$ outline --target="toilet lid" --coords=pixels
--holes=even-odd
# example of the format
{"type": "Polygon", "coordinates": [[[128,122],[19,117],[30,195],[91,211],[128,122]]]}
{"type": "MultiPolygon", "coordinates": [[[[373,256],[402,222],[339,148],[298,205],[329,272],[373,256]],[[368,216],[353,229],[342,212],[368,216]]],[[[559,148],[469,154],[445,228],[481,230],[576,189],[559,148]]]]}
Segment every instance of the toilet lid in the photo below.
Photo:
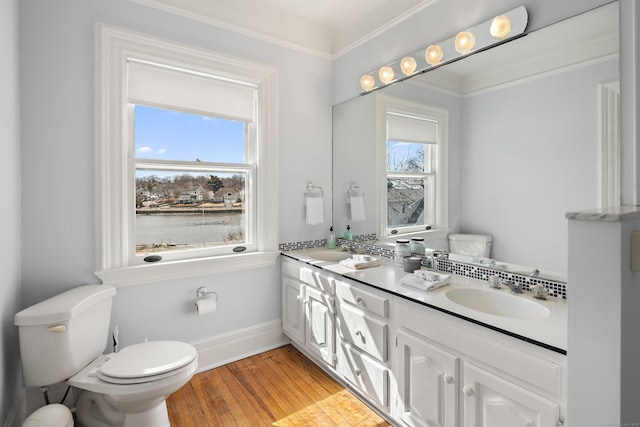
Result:
{"type": "Polygon", "coordinates": [[[174,341],[154,341],[132,345],[124,348],[119,352],[111,355],[110,359],[100,367],[100,378],[106,381],[110,378],[119,383],[119,380],[148,379],[176,370],[190,363],[198,356],[194,347],[186,343],[174,341]]]}

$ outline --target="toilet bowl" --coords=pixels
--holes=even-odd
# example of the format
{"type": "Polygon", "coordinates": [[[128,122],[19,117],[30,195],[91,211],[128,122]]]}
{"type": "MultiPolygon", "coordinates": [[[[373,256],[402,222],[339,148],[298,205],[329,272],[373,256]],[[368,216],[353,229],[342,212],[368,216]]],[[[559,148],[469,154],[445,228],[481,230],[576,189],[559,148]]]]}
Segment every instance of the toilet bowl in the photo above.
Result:
{"type": "Polygon", "coordinates": [[[110,354],[102,354],[108,341],[112,297],[116,293],[114,288],[106,285],[85,285],[70,290],[27,308],[16,314],[15,323],[19,329],[20,352],[25,386],[47,386],[64,381],[73,387],[77,418],[83,426],[146,427],[169,427],[165,398],[189,381],[197,369],[198,361],[196,349],[189,344],[176,341],[156,341],[130,345],[119,352],[110,354]]]}
{"type": "Polygon", "coordinates": [[[81,424],[88,427],[95,425],[103,426],[105,422],[114,426],[169,426],[165,399],[189,381],[197,368],[197,353],[194,347],[186,343],[174,341],[156,341],[131,345],[116,353],[102,355],[66,382],[74,388],[76,399],[76,415],[81,424]]]}

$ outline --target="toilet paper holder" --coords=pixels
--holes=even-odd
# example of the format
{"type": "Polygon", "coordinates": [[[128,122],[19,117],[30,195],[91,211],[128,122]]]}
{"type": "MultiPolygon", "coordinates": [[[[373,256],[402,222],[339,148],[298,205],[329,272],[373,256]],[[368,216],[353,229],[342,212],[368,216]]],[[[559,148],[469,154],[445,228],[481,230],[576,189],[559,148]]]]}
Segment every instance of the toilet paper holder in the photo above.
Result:
{"type": "Polygon", "coordinates": [[[196,293],[196,297],[199,298],[205,298],[209,296],[209,295],[213,295],[214,300],[217,301],[218,297],[216,292],[214,291],[208,291],[208,288],[203,286],[198,288],[196,293]]]}

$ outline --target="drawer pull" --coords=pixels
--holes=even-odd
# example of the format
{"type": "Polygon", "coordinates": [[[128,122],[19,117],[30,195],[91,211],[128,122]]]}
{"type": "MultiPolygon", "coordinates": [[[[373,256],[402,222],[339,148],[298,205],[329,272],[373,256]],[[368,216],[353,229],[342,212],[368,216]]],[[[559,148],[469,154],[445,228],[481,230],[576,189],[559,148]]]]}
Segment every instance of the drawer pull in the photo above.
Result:
{"type": "Polygon", "coordinates": [[[452,384],[454,380],[452,376],[450,375],[444,375],[443,379],[446,384],[452,384]]]}
{"type": "Polygon", "coordinates": [[[464,388],[463,386],[463,393],[468,397],[470,397],[474,395],[474,391],[472,387],[465,386],[464,388]]]}
{"type": "Polygon", "coordinates": [[[364,306],[364,302],[362,298],[358,296],[357,298],[356,296],[356,303],[361,306],[364,306]]]}

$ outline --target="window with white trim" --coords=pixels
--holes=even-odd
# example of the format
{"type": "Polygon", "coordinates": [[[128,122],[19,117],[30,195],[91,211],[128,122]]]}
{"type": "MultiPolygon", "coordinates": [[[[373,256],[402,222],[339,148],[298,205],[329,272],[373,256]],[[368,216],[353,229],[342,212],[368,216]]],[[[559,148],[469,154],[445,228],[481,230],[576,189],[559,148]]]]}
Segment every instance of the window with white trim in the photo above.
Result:
{"type": "Polygon", "coordinates": [[[384,237],[401,234],[414,234],[447,229],[447,175],[446,171],[447,151],[447,121],[448,115],[446,111],[387,97],[381,97],[380,108],[381,120],[385,127],[384,138],[380,139],[381,164],[379,170],[382,171],[380,179],[381,194],[380,201],[380,235],[384,237]]]}
{"type": "Polygon", "coordinates": [[[98,27],[97,159],[97,275],[103,280],[120,286],[174,277],[183,277],[273,264],[277,255],[276,229],[277,195],[273,190],[277,185],[274,124],[275,98],[275,71],[268,67],[102,25],[98,27]]]}

